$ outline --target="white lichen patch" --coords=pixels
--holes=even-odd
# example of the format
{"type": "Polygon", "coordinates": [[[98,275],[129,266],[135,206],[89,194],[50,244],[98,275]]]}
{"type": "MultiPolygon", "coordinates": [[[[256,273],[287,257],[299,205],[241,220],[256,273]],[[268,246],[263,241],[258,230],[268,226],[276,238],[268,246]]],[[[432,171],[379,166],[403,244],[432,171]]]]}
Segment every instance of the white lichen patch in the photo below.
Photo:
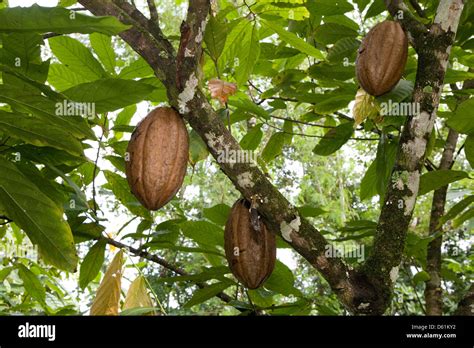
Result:
{"type": "Polygon", "coordinates": [[[212,132],[208,132],[210,133],[205,133],[205,137],[207,141],[206,141],[208,146],[217,153],[221,151],[225,146],[224,141],[224,137],[223,135],[217,136],[212,132]]]}
{"type": "Polygon", "coordinates": [[[427,131],[427,125],[429,124],[431,115],[428,112],[424,111],[414,118],[414,125],[413,129],[414,131],[414,135],[419,138],[425,137],[424,136],[427,131]]]}
{"type": "Polygon", "coordinates": [[[194,55],[192,51],[186,47],[185,49],[184,56],[187,57],[194,57],[194,55]]]}
{"type": "Polygon", "coordinates": [[[198,85],[198,80],[195,75],[194,71],[186,82],[184,90],[179,94],[178,98],[178,102],[179,112],[182,114],[189,112],[189,108],[187,107],[187,103],[193,99],[195,95],[196,89],[198,85]]]}
{"type": "Polygon", "coordinates": [[[245,172],[243,173],[238,175],[237,178],[238,185],[243,188],[251,188],[255,185],[253,181],[252,180],[252,174],[249,172],[245,172]]]}
{"type": "Polygon", "coordinates": [[[358,307],[359,310],[362,310],[367,308],[370,307],[370,303],[360,303],[358,307]]]}
{"type": "Polygon", "coordinates": [[[422,138],[415,138],[412,140],[410,140],[406,143],[402,145],[402,150],[405,155],[409,158],[413,158],[418,159],[422,157],[423,156],[426,149],[426,143],[424,139],[422,138]]]}
{"type": "Polygon", "coordinates": [[[392,283],[395,283],[398,278],[399,270],[399,266],[395,266],[397,267],[393,267],[390,272],[389,275],[392,283]]]}
{"type": "Polygon", "coordinates": [[[403,197],[403,198],[405,202],[405,209],[404,214],[405,216],[409,216],[413,210],[418,192],[420,179],[420,174],[418,171],[414,171],[409,173],[408,174],[406,185],[408,189],[411,193],[411,194],[412,195],[403,197]]]}
{"type": "Polygon", "coordinates": [[[286,241],[291,242],[292,242],[291,232],[298,232],[301,224],[301,220],[299,216],[298,216],[288,224],[286,221],[282,221],[280,225],[280,231],[282,236],[286,241]]]}
{"type": "Polygon", "coordinates": [[[195,42],[198,44],[200,44],[202,42],[203,38],[203,36],[206,26],[207,23],[206,20],[203,20],[199,29],[198,28],[198,33],[195,38],[195,42]]]}

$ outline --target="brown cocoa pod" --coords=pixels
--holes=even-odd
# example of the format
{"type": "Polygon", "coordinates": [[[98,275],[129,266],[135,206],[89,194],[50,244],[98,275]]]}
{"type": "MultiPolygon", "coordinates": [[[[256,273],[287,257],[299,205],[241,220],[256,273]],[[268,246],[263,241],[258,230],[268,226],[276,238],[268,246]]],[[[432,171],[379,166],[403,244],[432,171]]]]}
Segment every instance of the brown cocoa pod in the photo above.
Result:
{"type": "Polygon", "coordinates": [[[408,52],[408,41],[407,36],[398,22],[388,20],[378,24],[370,30],[363,40],[359,49],[356,64],[356,72],[357,78],[362,88],[368,93],[374,96],[379,96],[391,90],[398,82],[401,78],[405,68],[408,52]]]}
{"type": "Polygon", "coordinates": [[[252,221],[252,215],[250,211],[250,203],[243,199],[239,199],[233,206],[225,227],[225,254],[231,270],[235,277],[245,286],[250,289],[255,289],[261,286],[271,274],[275,265],[276,255],[276,246],[275,235],[269,231],[265,224],[259,216],[257,222],[252,221]],[[259,223],[259,227],[254,225],[259,223]]]}
{"type": "Polygon", "coordinates": [[[159,107],[150,112],[137,126],[133,133],[127,148],[128,158],[126,158],[126,176],[132,192],[146,209],[157,210],[170,201],[181,187],[186,172],[189,152],[189,142],[188,133],[183,120],[177,112],[171,108],[165,107],[159,107]]]}

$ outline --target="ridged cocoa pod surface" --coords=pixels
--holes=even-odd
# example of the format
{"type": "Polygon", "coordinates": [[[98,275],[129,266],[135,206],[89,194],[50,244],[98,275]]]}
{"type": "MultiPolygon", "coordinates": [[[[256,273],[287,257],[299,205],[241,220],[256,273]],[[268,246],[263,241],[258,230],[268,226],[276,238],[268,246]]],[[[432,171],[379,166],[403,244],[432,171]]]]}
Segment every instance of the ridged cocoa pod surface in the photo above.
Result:
{"type": "Polygon", "coordinates": [[[401,78],[405,68],[408,52],[408,41],[407,36],[398,22],[388,20],[378,24],[372,28],[363,40],[359,49],[356,64],[356,72],[357,78],[362,88],[368,93],[374,96],[379,96],[388,92],[396,85],[401,78]]]}
{"type": "Polygon", "coordinates": [[[252,224],[252,215],[249,210],[250,208],[250,203],[243,199],[239,199],[233,206],[225,227],[225,254],[231,270],[235,277],[245,286],[250,289],[255,289],[261,286],[271,274],[275,265],[276,253],[276,248],[275,235],[268,230],[264,222],[259,218],[255,210],[254,214],[254,223],[252,224]],[[255,224],[259,225],[259,231],[254,228],[255,224]]]}
{"type": "Polygon", "coordinates": [[[132,192],[143,205],[150,210],[157,210],[170,201],[181,187],[186,172],[189,152],[189,141],[187,129],[180,115],[170,107],[159,107],[150,112],[137,126],[132,135],[127,148],[128,158],[126,158],[126,176],[132,192]]]}

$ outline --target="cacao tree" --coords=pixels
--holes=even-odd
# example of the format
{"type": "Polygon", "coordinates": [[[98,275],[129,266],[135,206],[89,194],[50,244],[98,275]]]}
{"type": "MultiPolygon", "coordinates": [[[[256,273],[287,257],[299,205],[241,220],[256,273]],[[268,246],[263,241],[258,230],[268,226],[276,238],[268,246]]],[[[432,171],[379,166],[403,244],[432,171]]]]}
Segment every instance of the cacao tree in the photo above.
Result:
{"type": "Polygon", "coordinates": [[[46,8],[35,4],[22,8],[13,0],[0,2],[0,240],[5,256],[0,267],[0,313],[93,314],[317,314],[472,314],[472,257],[474,132],[472,118],[474,4],[465,0],[304,0],[191,0],[186,2],[175,0],[62,0],[46,8]]]}

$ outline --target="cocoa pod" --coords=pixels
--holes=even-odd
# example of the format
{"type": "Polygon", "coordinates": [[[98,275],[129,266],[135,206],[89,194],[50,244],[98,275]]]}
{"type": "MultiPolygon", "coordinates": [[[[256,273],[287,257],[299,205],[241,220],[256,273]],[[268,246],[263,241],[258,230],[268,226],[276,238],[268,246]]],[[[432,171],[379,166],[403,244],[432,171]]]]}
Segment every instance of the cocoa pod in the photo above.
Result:
{"type": "Polygon", "coordinates": [[[379,96],[391,90],[398,82],[401,78],[405,68],[408,52],[408,41],[407,36],[398,22],[388,20],[378,24],[370,30],[363,40],[359,49],[356,64],[356,72],[357,78],[362,88],[368,93],[374,96],[379,96]]]}
{"type": "Polygon", "coordinates": [[[231,270],[235,277],[245,286],[250,289],[255,289],[262,285],[271,274],[275,265],[276,255],[276,246],[275,235],[269,231],[264,222],[259,217],[259,228],[255,229],[255,220],[252,224],[252,219],[250,209],[250,203],[243,199],[239,199],[233,206],[225,227],[225,254],[231,270]]]}
{"type": "Polygon", "coordinates": [[[171,108],[165,107],[159,107],[150,112],[137,126],[133,133],[127,148],[128,158],[126,158],[126,176],[132,192],[143,205],[150,210],[157,210],[170,201],[181,187],[186,172],[189,152],[189,142],[188,133],[184,122],[178,113],[171,108]]]}

